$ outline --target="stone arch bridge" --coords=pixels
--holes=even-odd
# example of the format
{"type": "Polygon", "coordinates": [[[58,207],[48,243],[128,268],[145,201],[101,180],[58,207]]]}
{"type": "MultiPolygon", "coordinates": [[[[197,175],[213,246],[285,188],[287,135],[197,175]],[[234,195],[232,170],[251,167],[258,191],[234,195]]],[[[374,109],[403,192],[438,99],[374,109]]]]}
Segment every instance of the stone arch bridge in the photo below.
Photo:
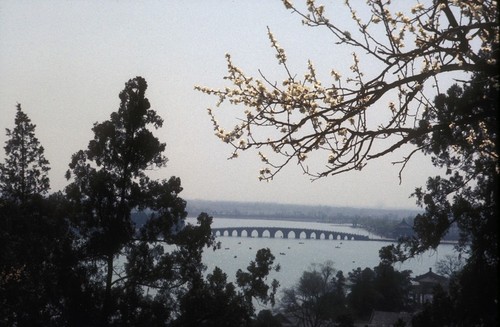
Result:
{"type": "Polygon", "coordinates": [[[269,238],[299,239],[303,238],[308,239],[339,240],[369,240],[369,236],[350,233],[316,229],[281,227],[225,227],[221,228],[212,228],[212,234],[215,236],[251,237],[271,237],[269,238]]]}

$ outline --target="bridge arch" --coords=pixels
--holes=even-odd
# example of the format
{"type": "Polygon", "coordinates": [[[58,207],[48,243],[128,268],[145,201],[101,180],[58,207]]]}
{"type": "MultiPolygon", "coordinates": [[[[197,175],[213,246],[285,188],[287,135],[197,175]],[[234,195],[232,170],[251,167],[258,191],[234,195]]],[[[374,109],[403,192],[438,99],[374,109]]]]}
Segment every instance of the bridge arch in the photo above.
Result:
{"type": "Polygon", "coordinates": [[[211,233],[215,236],[244,237],[258,237],[294,239],[310,239],[333,240],[367,240],[370,238],[365,235],[360,235],[348,233],[324,230],[301,228],[273,227],[227,227],[225,228],[213,228],[211,233]]]}

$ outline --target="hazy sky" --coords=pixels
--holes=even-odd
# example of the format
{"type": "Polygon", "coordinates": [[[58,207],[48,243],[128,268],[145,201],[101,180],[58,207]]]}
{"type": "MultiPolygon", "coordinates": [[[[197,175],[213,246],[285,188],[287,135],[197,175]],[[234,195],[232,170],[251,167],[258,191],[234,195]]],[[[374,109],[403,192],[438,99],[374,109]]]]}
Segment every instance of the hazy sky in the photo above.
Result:
{"type": "MultiPolygon", "coordinates": [[[[206,0],[192,1],[46,1],[0,0],[0,144],[6,141],[5,128],[13,127],[16,103],[21,103],[23,109],[37,126],[36,133],[51,164],[50,178],[53,191],[63,189],[68,182],[63,178],[72,154],[86,147],[92,136],[91,130],[93,123],[105,120],[119,107],[118,95],[127,80],[136,76],[143,76],[149,84],[147,95],[154,109],[165,119],[165,125],[155,133],[167,146],[168,167],[152,173],[155,178],[167,178],[173,175],[181,177],[184,189],[182,196],[187,199],[256,201],[347,206],[414,208],[415,200],[408,197],[415,187],[424,185],[427,176],[434,173],[428,158],[418,158],[409,164],[403,175],[403,183],[399,184],[398,169],[389,162],[400,157],[396,156],[371,163],[364,170],[313,182],[296,166],[290,166],[269,183],[258,181],[258,171],[263,165],[255,153],[245,153],[235,160],[226,160],[232,149],[215,138],[206,109],[214,106],[216,99],[193,90],[194,85],[221,87],[226,85],[222,78],[226,72],[225,53],[231,53],[234,63],[250,75],[257,76],[259,68],[273,80],[281,80],[282,75],[267,37],[268,25],[286,51],[292,68],[302,75],[307,67],[307,58],[313,59],[318,70],[327,74],[334,65],[350,66],[349,51],[335,49],[327,33],[302,26],[300,17],[288,12],[279,0],[241,1],[206,0]]],[[[230,109],[217,114],[224,120],[234,121],[235,115],[230,109]]],[[[0,161],[5,156],[1,150],[0,161]]]]}

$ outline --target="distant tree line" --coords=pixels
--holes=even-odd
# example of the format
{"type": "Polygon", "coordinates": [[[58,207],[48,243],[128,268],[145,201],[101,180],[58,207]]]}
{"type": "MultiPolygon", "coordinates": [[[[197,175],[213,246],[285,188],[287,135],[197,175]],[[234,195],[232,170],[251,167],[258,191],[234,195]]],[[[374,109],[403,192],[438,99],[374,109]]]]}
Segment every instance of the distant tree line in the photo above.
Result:
{"type": "Polygon", "coordinates": [[[289,220],[312,221],[330,223],[345,223],[349,224],[354,222],[359,218],[386,219],[398,221],[406,217],[413,217],[420,211],[416,210],[392,209],[362,208],[306,205],[252,202],[216,201],[192,200],[187,205],[191,212],[206,212],[215,217],[246,218],[283,219],[289,220]]]}

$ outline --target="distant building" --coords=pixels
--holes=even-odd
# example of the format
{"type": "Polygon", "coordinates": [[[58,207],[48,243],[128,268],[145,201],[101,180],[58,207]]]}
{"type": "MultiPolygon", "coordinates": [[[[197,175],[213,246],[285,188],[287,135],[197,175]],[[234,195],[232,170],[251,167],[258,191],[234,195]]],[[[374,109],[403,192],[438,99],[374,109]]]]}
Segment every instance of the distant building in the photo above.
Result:
{"type": "Polygon", "coordinates": [[[415,277],[412,282],[413,286],[413,292],[415,296],[415,300],[419,303],[422,304],[426,302],[432,302],[433,298],[434,288],[439,284],[446,292],[448,289],[448,284],[449,280],[445,277],[432,272],[432,268],[429,268],[429,271],[427,273],[415,277]]]}
{"type": "Polygon", "coordinates": [[[406,222],[403,218],[402,221],[394,227],[393,233],[393,237],[396,239],[403,237],[411,237],[415,234],[414,233],[413,227],[406,222]]]}

